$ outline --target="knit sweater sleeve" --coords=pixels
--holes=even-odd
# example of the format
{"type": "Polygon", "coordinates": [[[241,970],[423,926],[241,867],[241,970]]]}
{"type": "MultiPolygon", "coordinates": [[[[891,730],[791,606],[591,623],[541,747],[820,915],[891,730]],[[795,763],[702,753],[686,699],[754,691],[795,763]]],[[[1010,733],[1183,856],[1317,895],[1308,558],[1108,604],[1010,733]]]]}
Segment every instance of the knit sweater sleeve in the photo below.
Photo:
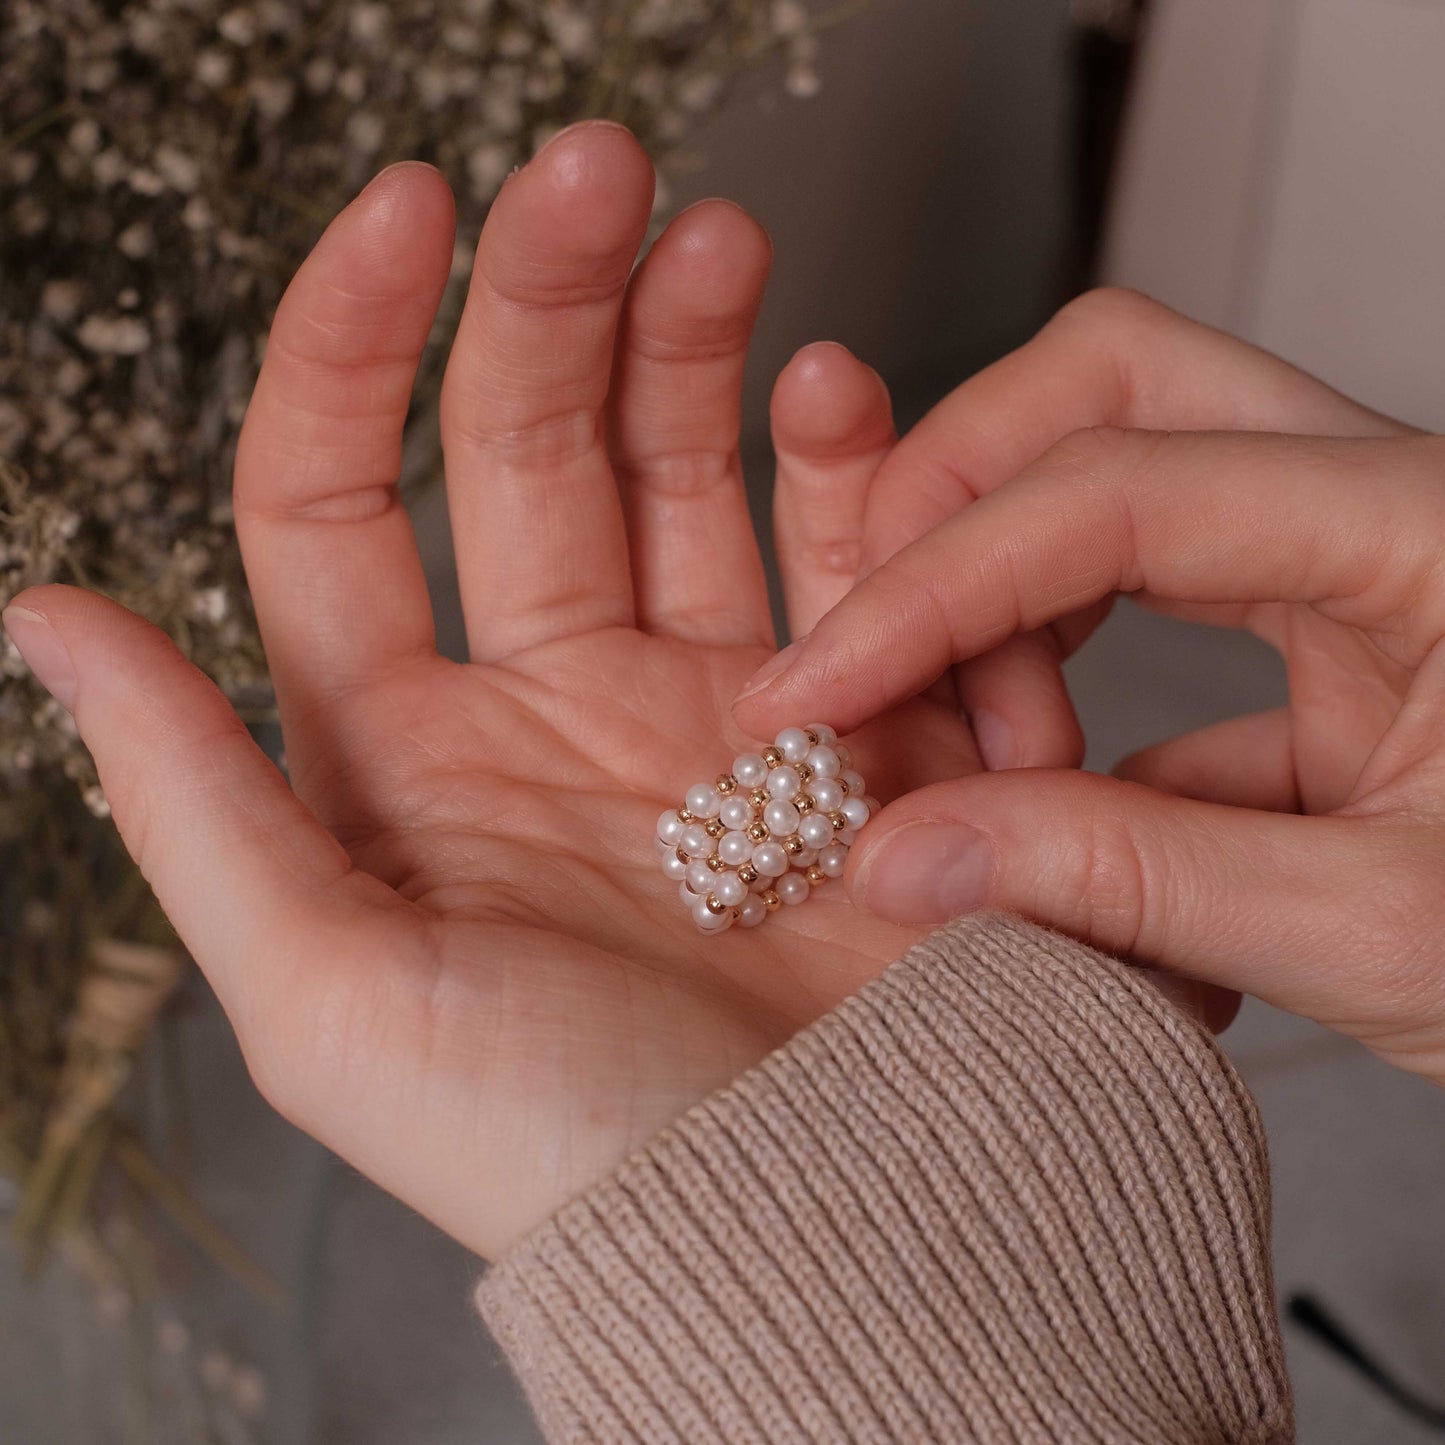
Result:
{"type": "Polygon", "coordinates": [[[505,1256],[480,1284],[478,1304],[523,1382],[549,1442],[747,1442],[1289,1442],[1293,1426],[1268,1259],[1269,1195],[1265,1145],[1254,1104],[1221,1051],[1125,964],[1007,915],[959,921],[924,940],[884,974],[724,1090],[705,1100],[505,1256]]]}

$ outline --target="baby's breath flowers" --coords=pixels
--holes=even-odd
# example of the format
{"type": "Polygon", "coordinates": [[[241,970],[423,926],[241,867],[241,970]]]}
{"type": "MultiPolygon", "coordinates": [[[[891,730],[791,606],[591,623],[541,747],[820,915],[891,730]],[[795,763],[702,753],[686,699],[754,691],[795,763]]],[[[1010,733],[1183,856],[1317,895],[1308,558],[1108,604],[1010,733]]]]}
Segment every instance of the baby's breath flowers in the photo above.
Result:
{"type": "MultiPolygon", "coordinates": [[[[820,15],[798,0],[104,0],[5,0],[0,6],[0,606],[28,585],[60,579],[99,589],[163,626],[249,717],[268,715],[270,687],[232,533],[229,490],[235,442],[279,295],[325,224],[379,168],[404,157],[435,162],[458,194],[459,239],[452,286],[420,374],[412,423],[434,407],[446,343],[484,211],[508,173],[562,126],[589,115],[622,120],[664,162],[744,65],[771,52],[781,56],[786,91],[813,94],[820,15]]],[[[37,687],[8,641],[0,650],[0,1144],[0,1167],[28,1181],[19,1208],[32,1246],[85,1214],[130,1061],[180,974],[162,955],[175,946],[109,826],[105,798],[68,714],[37,687]],[[103,1027],[96,1000],[124,998],[128,1028],[103,1027]],[[50,1198],[66,1200],[64,1222],[44,1211],[50,1198]]],[[[160,1189],[129,1134],[129,1177],[160,1189]]]]}

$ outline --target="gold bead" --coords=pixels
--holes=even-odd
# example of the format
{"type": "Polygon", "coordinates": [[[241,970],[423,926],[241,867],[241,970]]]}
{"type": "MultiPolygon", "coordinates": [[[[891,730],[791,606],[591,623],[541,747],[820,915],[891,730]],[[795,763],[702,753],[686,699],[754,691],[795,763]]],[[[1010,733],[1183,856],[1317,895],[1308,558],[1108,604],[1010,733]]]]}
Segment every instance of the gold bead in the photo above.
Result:
{"type": "Polygon", "coordinates": [[[765,787],[760,787],[752,790],[749,794],[749,801],[751,806],[757,809],[762,809],[770,799],[770,795],[765,787]]]}
{"type": "Polygon", "coordinates": [[[810,813],[816,808],[816,803],[810,795],[800,794],[792,800],[794,807],[803,815],[810,813]]]}
{"type": "Polygon", "coordinates": [[[762,756],[770,770],[781,766],[784,761],[784,755],[780,749],[774,745],[769,745],[763,749],[762,756]]]}
{"type": "Polygon", "coordinates": [[[781,906],[781,897],[772,887],[764,890],[758,895],[762,900],[769,911],[774,911],[781,906]]]}
{"type": "Polygon", "coordinates": [[[840,776],[833,780],[838,784],[845,797],[849,795],[850,791],[848,783],[840,776]]]}
{"type": "Polygon", "coordinates": [[[759,875],[755,866],[750,862],[746,862],[737,869],[739,880],[749,887],[757,880],[759,875]]]}
{"type": "Polygon", "coordinates": [[[708,820],[704,825],[705,831],[709,837],[715,839],[721,836],[727,831],[726,826],[722,823],[720,819],[714,818],[708,820]]]}
{"type": "Polygon", "coordinates": [[[811,746],[819,746],[821,741],[820,735],[813,729],[807,728],[803,730],[808,739],[811,746]]]}
{"type": "Polygon", "coordinates": [[[819,865],[815,863],[806,869],[805,875],[809,883],[814,886],[820,885],[826,881],[827,876],[819,865]]]}
{"type": "Polygon", "coordinates": [[[725,870],[727,866],[718,854],[714,853],[707,858],[706,862],[708,869],[715,873],[719,873],[725,870]]]}
{"type": "Polygon", "coordinates": [[[676,855],[679,860],[686,864],[690,864],[692,860],[690,856],[680,847],[676,851],[676,855]]]}
{"type": "Polygon", "coordinates": [[[678,820],[686,825],[695,821],[695,816],[689,809],[684,806],[677,810],[678,820]]]}
{"type": "Polygon", "coordinates": [[[714,786],[719,795],[726,796],[733,794],[738,788],[737,779],[731,774],[725,774],[719,775],[714,786]]]}
{"type": "Polygon", "coordinates": [[[791,834],[782,840],[782,845],[786,853],[790,856],[797,856],[806,850],[807,845],[798,834],[791,834]]]}
{"type": "Polygon", "coordinates": [[[801,783],[806,784],[814,777],[814,769],[804,761],[795,765],[795,769],[797,772],[801,783]]]}
{"type": "Polygon", "coordinates": [[[749,825],[745,831],[748,838],[755,843],[761,843],[767,840],[769,831],[764,823],[757,821],[749,825]]]}
{"type": "Polygon", "coordinates": [[[708,912],[720,916],[728,911],[728,905],[723,904],[714,894],[708,894],[705,905],[708,912]]]}
{"type": "Polygon", "coordinates": [[[840,832],[847,828],[848,824],[847,820],[841,812],[834,812],[827,815],[835,831],[840,832]]]}

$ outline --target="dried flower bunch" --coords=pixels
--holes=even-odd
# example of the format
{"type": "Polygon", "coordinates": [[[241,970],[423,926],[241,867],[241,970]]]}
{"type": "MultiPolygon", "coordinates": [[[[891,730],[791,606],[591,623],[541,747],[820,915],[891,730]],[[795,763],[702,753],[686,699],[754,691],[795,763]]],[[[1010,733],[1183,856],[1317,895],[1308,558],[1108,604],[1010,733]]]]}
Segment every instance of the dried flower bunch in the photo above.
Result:
{"type": "MultiPolygon", "coordinates": [[[[816,34],[799,0],[640,0],[624,4],[587,0],[260,0],[232,5],[209,0],[9,0],[0,10],[0,412],[0,605],[24,585],[53,578],[84,580],[158,621],[243,705],[265,697],[264,668],[227,527],[231,450],[279,293],[325,222],[382,165],[405,156],[433,160],[459,189],[459,235],[472,236],[503,177],[558,127],[586,114],[624,120],[656,151],[677,144],[696,115],[712,106],[739,65],[771,47],[787,48],[791,90],[811,93],[816,34]]],[[[105,805],[66,717],[34,690],[11,649],[0,662],[0,792],[23,786],[33,770],[59,768],[80,782],[97,813],[105,805]]]]}
{"type": "MultiPolygon", "coordinates": [[[[746,62],[781,51],[790,93],[812,95],[818,28],[827,21],[793,0],[23,0],[0,3],[0,605],[32,583],[64,579],[100,589],[158,623],[252,717],[270,708],[265,666],[231,531],[229,485],[235,442],[273,311],[286,283],[330,217],[385,163],[412,156],[437,163],[458,192],[459,242],[453,282],[419,379],[412,423],[434,408],[443,354],[485,209],[506,175],[559,127],[587,115],[621,119],[664,159],[746,62]]],[[[91,1217],[92,1185],[107,1149],[134,1184],[181,1215],[187,1207],[114,1118],[131,1060],[181,973],[165,959],[175,946],[108,823],[104,798],[68,715],[39,690],[7,641],[0,665],[0,1165],[26,1182],[19,1216],[33,1247],[91,1217]]]]}

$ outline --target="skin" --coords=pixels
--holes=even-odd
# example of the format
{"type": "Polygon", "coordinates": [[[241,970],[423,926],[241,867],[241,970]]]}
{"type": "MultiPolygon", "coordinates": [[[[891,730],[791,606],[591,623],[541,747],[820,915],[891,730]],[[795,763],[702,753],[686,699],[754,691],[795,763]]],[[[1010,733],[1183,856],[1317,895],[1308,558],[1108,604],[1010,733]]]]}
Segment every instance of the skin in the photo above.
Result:
{"type": "Polygon", "coordinates": [[[1099,292],[1069,307],[1030,344],[964,384],[892,451],[871,483],[863,532],[876,567],[738,700],[735,716],[750,730],[805,710],[849,728],[912,695],[959,662],[1021,679],[1009,696],[995,689],[994,771],[926,787],[884,809],[850,857],[847,881],[856,899],[881,918],[923,923],[984,906],[1011,908],[1106,949],[1227,989],[1244,990],[1362,1041],[1390,1063],[1445,1084],[1445,569],[1445,444],[1359,406],[1278,360],[1128,293],[1099,292]],[[1056,692],[1027,682],[1084,638],[1118,595],[1180,618],[1247,628],[1279,649],[1289,674],[1289,707],[1216,725],[1136,754],[1107,779],[1049,763],[1073,724],[1056,692]]]}
{"type": "MultiPolygon", "coordinates": [[[[154,628],[99,596],[57,585],[25,591],[6,612],[7,631],[41,678],[74,712],[123,836],[231,1018],[258,1086],[280,1111],[480,1254],[493,1257],[668,1123],[880,972],[926,930],[858,915],[836,884],[752,930],[701,936],[659,872],[652,834],[659,812],[754,741],[730,720],[729,699],[776,646],[737,456],[740,374],[771,251],[762,229],[728,202],[706,202],[677,217],[632,276],[652,202],[653,168],[625,130],[597,122],[568,130],[506,184],[488,220],[446,378],[440,426],[471,662],[438,657],[425,579],[396,485],[410,387],[453,256],[453,202],[437,172],[412,163],[386,171],[333,223],[286,292],[245,424],[234,483],[238,532],[281,707],[290,785],[262,755],[217,690],[154,628]]],[[[773,416],[780,440],[779,515],[795,519],[783,565],[791,617],[804,628],[849,585],[860,553],[864,487],[892,434],[877,418],[882,386],[844,352],[811,347],[783,374],[773,416]],[[817,500],[837,504],[818,531],[817,500]]],[[[854,739],[873,786],[890,797],[978,766],[971,736],[952,698],[909,700],[854,739]]]]}

